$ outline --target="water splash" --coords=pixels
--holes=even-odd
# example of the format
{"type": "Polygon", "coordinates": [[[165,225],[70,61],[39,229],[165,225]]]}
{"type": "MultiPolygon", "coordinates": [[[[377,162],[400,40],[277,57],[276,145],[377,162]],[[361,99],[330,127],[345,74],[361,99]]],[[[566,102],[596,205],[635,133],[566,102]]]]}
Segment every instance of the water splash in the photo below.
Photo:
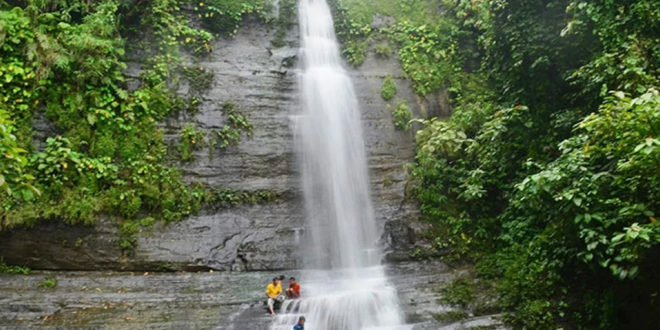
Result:
{"type": "Polygon", "coordinates": [[[379,243],[381,232],[376,224],[370,194],[366,155],[357,100],[351,79],[343,68],[330,10],[325,0],[301,0],[299,4],[299,17],[302,40],[301,54],[303,69],[301,81],[303,113],[296,120],[296,139],[300,157],[307,223],[305,234],[302,241],[304,266],[308,270],[303,273],[303,299],[284,302],[282,312],[273,323],[271,329],[290,329],[300,315],[306,315],[308,327],[314,329],[386,329],[403,328],[396,292],[389,282],[381,265],[382,253],[379,243]]]}

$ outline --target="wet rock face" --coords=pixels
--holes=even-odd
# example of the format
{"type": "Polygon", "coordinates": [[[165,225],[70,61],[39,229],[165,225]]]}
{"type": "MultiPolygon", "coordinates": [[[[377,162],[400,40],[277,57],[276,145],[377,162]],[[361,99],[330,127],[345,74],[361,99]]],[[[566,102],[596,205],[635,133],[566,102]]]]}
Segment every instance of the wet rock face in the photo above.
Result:
{"type": "Polygon", "coordinates": [[[158,269],[158,265],[183,265],[188,268],[207,267],[215,269],[239,271],[283,269],[292,269],[297,267],[297,244],[301,230],[294,224],[302,219],[291,217],[291,205],[284,203],[274,205],[242,207],[211,214],[198,216],[167,226],[156,226],[151,234],[141,235],[135,253],[126,260],[134,268],[158,269]],[[285,219],[291,220],[292,224],[283,223],[285,219]]]}
{"type": "MultiPolygon", "coordinates": [[[[273,204],[242,206],[213,212],[207,211],[179,222],[166,225],[159,224],[139,234],[137,248],[124,256],[119,247],[117,228],[110,220],[100,218],[96,227],[72,227],[54,223],[43,223],[27,231],[20,229],[0,235],[0,254],[8,263],[26,265],[39,269],[177,269],[212,268],[226,270],[264,270],[297,268],[299,236],[304,233],[304,213],[294,147],[292,115],[298,112],[299,102],[296,62],[299,38],[295,26],[286,38],[288,46],[275,49],[271,46],[275,31],[260,22],[247,20],[233,40],[217,40],[209,57],[190,61],[211,71],[214,76],[211,88],[204,93],[197,114],[177,114],[161,124],[173,155],[172,164],[181,168],[186,181],[203,183],[212,187],[245,191],[266,190],[285,196],[273,204]],[[179,130],[186,124],[194,123],[210,136],[225,125],[226,119],[221,109],[226,102],[234,103],[254,126],[254,136],[224,149],[217,147],[211,152],[208,147],[195,152],[195,161],[180,164],[176,156],[179,130]]],[[[368,153],[373,197],[377,218],[387,230],[383,235],[384,241],[393,250],[405,251],[415,240],[414,230],[407,227],[408,220],[416,217],[416,207],[404,199],[405,164],[414,158],[413,133],[395,131],[392,120],[393,101],[388,104],[380,97],[383,78],[392,74],[398,82],[398,99],[407,100],[415,112],[419,114],[420,108],[408,84],[403,78],[397,58],[381,59],[370,56],[360,69],[350,69],[362,109],[363,126],[368,153]]],[[[36,128],[47,132],[47,125],[40,125],[36,128]]],[[[182,92],[186,93],[188,87],[183,85],[182,92]]]]}
{"type": "Polygon", "coordinates": [[[118,229],[106,219],[99,219],[99,223],[93,227],[79,226],[69,226],[59,222],[44,222],[31,229],[20,228],[3,234],[0,238],[0,254],[8,264],[25,265],[40,269],[103,269],[117,267],[120,261],[121,253],[118,229]]]}

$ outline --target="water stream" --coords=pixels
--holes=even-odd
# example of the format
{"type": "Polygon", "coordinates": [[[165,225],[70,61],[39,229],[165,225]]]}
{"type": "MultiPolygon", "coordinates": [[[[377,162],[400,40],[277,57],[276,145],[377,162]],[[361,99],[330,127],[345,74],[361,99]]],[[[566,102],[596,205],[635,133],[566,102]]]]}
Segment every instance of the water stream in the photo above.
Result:
{"type": "Polygon", "coordinates": [[[396,291],[388,281],[381,263],[382,251],[379,242],[381,230],[376,224],[370,193],[365,146],[362,132],[359,107],[351,79],[343,67],[329,6],[325,0],[301,0],[299,4],[299,18],[302,41],[301,52],[303,70],[301,75],[302,111],[296,122],[296,140],[300,159],[307,223],[302,243],[305,270],[302,276],[303,298],[285,302],[281,312],[273,322],[271,329],[290,329],[301,314],[307,318],[307,327],[313,329],[385,329],[404,328],[396,291]]]}

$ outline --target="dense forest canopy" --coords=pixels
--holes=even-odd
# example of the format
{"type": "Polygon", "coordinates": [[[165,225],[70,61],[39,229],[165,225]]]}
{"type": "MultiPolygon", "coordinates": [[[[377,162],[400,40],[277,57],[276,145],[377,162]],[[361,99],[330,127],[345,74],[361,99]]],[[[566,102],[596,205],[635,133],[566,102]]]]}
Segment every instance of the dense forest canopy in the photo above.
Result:
{"type": "MultiPolygon", "coordinates": [[[[448,118],[425,118],[416,136],[417,155],[409,167],[409,195],[419,201],[423,216],[434,225],[430,234],[436,241],[434,248],[414,252],[420,259],[440,254],[445,261],[475,263],[478,283],[496,297],[498,310],[508,312],[506,321],[519,328],[651,328],[660,321],[660,221],[660,2],[652,0],[549,0],[330,0],[346,62],[359,67],[367,56],[397,57],[415,92],[422,98],[448,92],[452,115],[448,118]]],[[[157,219],[178,220],[206,206],[277,198],[266,192],[255,194],[218,191],[182,181],[170,154],[189,162],[200,142],[225,147],[253,131],[249,122],[232,103],[222,109],[233,120],[213,137],[203,137],[193,124],[184,126],[177,149],[168,151],[157,123],[176,111],[194,111],[209,74],[194,64],[194,58],[212,51],[212,39],[234,36],[244,15],[251,14],[279,29],[273,47],[281,46],[295,14],[295,0],[280,0],[278,17],[272,17],[273,2],[266,0],[213,0],[205,1],[167,0],[32,0],[0,2],[0,231],[46,219],[91,225],[101,213],[116,218],[122,233],[122,248],[131,249],[135,231],[157,219]],[[136,52],[145,59],[137,88],[128,88],[127,64],[136,52]],[[40,141],[34,136],[33,121],[44,117],[56,126],[58,134],[40,141]],[[188,96],[175,93],[178,80],[202,81],[188,96]]],[[[410,107],[396,98],[397,85],[391,77],[384,80],[382,97],[395,104],[393,116],[396,127],[405,130],[411,127],[410,107]]]]}

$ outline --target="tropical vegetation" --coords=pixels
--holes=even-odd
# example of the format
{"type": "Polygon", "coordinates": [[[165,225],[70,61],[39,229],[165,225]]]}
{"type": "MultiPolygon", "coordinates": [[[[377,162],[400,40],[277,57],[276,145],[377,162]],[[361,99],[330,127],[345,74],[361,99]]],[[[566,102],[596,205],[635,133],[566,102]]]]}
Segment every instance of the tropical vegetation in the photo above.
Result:
{"type": "MultiPolygon", "coordinates": [[[[402,90],[390,75],[384,79],[381,94],[391,107],[393,125],[402,131],[422,125],[416,136],[417,153],[409,166],[408,196],[419,203],[421,214],[431,225],[432,248],[415,251],[416,258],[439,255],[446,263],[474,265],[475,280],[462,279],[444,289],[446,303],[467,306],[482,290],[493,296],[497,305],[478,310],[504,312],[506,322],[515,328],[538,329],[572,328],[629,329],[654,328],[660,321],[660,90],[660,1],[648,0],[329,0],[343,53],[349,65],[360,66],[371,56],[380,60],[397,59],[419,100],[449,94],[449,118],[414,118],[414,106],[396,97],[402,90]]],[[[157,221],[178,221],[203,209],[276,201],[280,197],[269,191],[234,191],[185,182],[177,165],[198,160],[201,146],[228,148],[253,135],[254,126],[231,99],[220,107],[226,120],[214,134],[205,134],[195,121],[185,124],[177,134],[177,146],[170,148],[158,123],[177,113],[194,113],[215,76],[195,62],[213,51],[214,39],[235,37],[244,16],[251,15],[276,28],[272,47],[284,47],[295,9],[294,0],[280,0],[278,16],[271,17],[273,2],[268,0],[0,0],[0,232],[45,221],[61,221],[68,224],[93,225],[103,216],[111,218],[119,229],[121,248],[134,249],[139,231],[157,221]],[[135,56],[142,58],[139,78],[127,74],[135,56]],[[32,126],[45,121],[54,133],[44,136],[32,126]],[[191,86],[188,93],[178,93],[180,84],[191,86]]],[[[29,273],[27,268],[7,265],[0,259],[0,272],[29,273]]],[[[48,277],[40,287],[55,288],[57,281],[48,277]]],[[[450,314],[436,317],[454,320],[462,315],[450,314]]]]}
{"type": "Polygon", "coordinates": [[[348,62],[358,67],[369,56],[381,57],[383,44],[394,47],[404,71],[420,98],[447,91],[453,115],[448,118],[424,118],[416,137],[417,151],[415,161],[409,165],[410,195],[419,202],[423,216],[433,225],[434,251],[415,251],[418,257],[440,253],[447,262],[473,263],[480,282],[491,290],[510,325],[522,328],[590,328],[613,329],[651,328],[658,322],[660,282],[657,266],[660,261],[660,105],[660,2],[648,0],[631,1],[409,0],[333,0],[332,4],[339,36],[348,62]],[[392,17],[394,22],[383,26],[381,17],[392,17]]]}
{"type": "MultiPolygon", "coordinates": [[[[122,248],[133,248],[139,227],[151,225],[155,220],[176,221],[197,212],[202,208],[239,203],[243,200],[266,201],[271,194],[262,192],[233,192],[184,182],[174,160],[193,161],[200,146],[220,144],[223,148],[240,141],[242,132],[252,135],[252,125],[236,106],[228,102],[222,110],[227,118],[227,125],[212,136],[205,136],[193,122],[182,127],[178,146],[170,149],[158,124],[167,117],[180,112],[194,113],[202,95],[211,85],[214,74],[193,62],[211,52],[214,39],[235,36],[244,15],[252,15],[267,23],[271,22],[272,2],[265,0],[230,1],[226,0],[193,1],[177,0],[135,1],[130,0],[30,0],[0,2],[0,230],[10,230],[17,226],[30,226],[39,221],[62,221],[66,223],[92,225],[103,215],[115,220],[120,229],[122,248]],[[52,126],[53,134],[44,138],[32,126],[41,120],[52,126]],[[139,78],[129,75],[129,65],[136,62],[137,56],[141,65],[139,78]],[[184,94],[177,92],[181,83],[188,83],[190,92],[184,94]]],[[[290,3],[287,10],[279,15],[277,26],[281,29],[291,28],[285,19],[292,15],[290,3]]]]}

